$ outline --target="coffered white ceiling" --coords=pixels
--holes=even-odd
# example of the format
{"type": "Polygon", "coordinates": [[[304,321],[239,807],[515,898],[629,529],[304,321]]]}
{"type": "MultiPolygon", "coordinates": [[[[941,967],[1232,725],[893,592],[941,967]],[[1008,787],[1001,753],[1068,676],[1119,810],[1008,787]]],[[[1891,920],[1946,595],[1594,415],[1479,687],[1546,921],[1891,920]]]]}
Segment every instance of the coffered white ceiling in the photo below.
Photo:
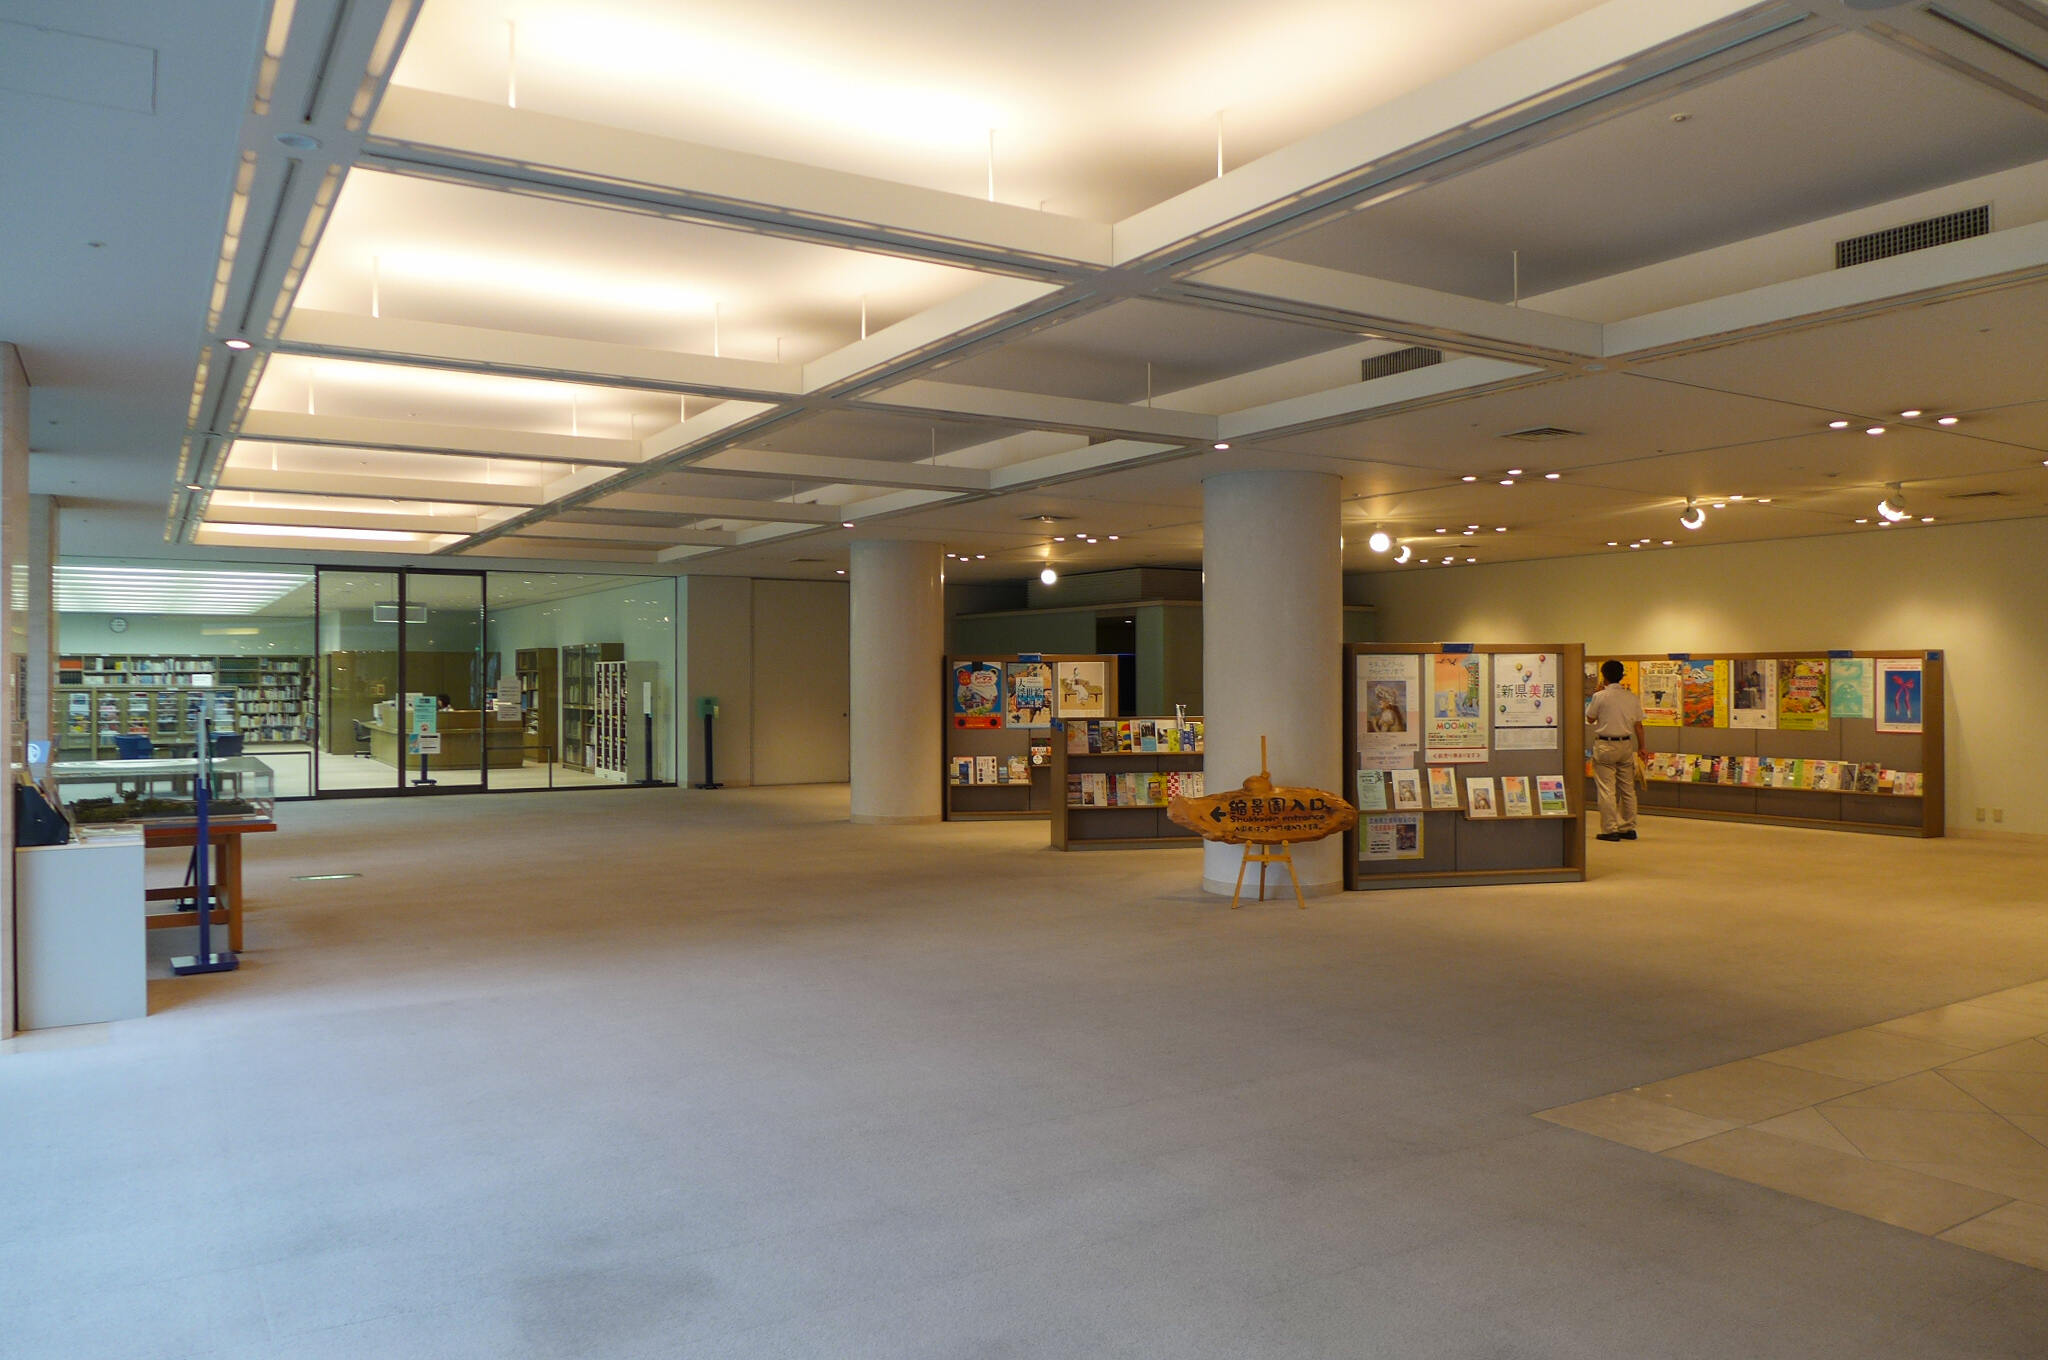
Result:
{"type": "Polygon", "coordinates": [[[0,243],[48,266],[0,308],[0,335],[22,343],[35,387],[35,489],[67,497],[66,542],[79,551],[324,558],[366,553],[829,577],[855,534],[931,538],[963,557],[956,575],[1200,561],[1200,479],[1225,467],[1298,466],[1344,479],[1348,566],[1392,569],[1362,541],[1380,527],[1409,549],[1409,567],[1877,529],[1863,521],[1888,483],[1906,483],[1918,523],[2048,514],[2048,9],[2033,1],[1552,0],[994,7],[891,0],[865,6],[496,0],[248,0],[173,25],[152,7],[11,4],[4,12],[100,42],[69,51],[83,89],[117,89],[126,51],[156,53],[150,107],[69,106],[45,90],[0,90],[0,139],[55,172],[43,201],[0,217],[0,243]],[[1836,271],[1835,239],[1988,203],[1991,234],[1836,271]],[[1418,343],[1443,349],[1442,364],[1362,382],[1360,360],[1418,343]],[[1697,534],[1676,528],[1687,498],[1721,506],[1697,534]],[[79,165],[133,177],[118,204],[79,165]]]}

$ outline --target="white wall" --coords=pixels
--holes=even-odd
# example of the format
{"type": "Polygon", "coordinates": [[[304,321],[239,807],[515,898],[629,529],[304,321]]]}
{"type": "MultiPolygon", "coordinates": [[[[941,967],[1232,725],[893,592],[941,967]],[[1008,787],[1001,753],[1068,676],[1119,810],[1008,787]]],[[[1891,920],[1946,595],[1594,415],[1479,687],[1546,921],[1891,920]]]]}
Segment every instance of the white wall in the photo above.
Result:
{"type": "Polygon", "coordinates": [[[849,714],[850,708],[849,587],[836,583],[762,580],[754,582],[752,672],[753,693],[752,778],[758,784],[846,782],[849,777],[849,714]]]}
{"type": "Polygon", "coordinates": [[[1378,572],[1370,578],[1383,641],[1584,642],[1590,653],[1776,651],[1789,655],[1828,649],[1939,649],[1945,653],[1948,820],[1951,826],[1976,831],[1975,807],[2004,808],[2003,831],[2048,835],[2048,780],[2042,772],[2048,734],[2048,612],[2042,586],[2048,579],[2048,520],[2032,519],[1971,526],[1927,526],[1768,543],[1612,552],[1604,556],[1488,566],[1378,572]]]}
{"type": "Polygon", "coordinates": [[[752,783],[752,593],[755,582],[744,578],[697,576],[682,579],[686,637],[687,680],[682,737],[689,783],[704,780],[703,721],[699,714],[699,700],[715,696],[721,709],[714,725],[714,771],[720,783],[738,786],[752,783]]]}

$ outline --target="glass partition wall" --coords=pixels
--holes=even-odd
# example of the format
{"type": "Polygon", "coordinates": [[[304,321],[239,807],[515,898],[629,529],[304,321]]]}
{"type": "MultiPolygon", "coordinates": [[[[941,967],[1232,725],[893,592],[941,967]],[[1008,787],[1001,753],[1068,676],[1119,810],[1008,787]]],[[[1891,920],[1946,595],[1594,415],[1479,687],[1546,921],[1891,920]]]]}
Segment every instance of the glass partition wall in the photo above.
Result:
{"type": "Polygon", "coordinates": [[[232,736],[273,771],[278,797],[350,797],[619,785],[675,779],[678,583],[674,578],[508,571],[368,570],[234,564],[88,562],[69,558],[59,566],[57,759],[74,762],[118,757],[117,737],[147,737],[157,754],[191,753],[176,744],[190,705],[210,703],[217,731],[231,713],[232,736]],[[423,698],[431,701],[429,751],[418,750],[423,698]]]}

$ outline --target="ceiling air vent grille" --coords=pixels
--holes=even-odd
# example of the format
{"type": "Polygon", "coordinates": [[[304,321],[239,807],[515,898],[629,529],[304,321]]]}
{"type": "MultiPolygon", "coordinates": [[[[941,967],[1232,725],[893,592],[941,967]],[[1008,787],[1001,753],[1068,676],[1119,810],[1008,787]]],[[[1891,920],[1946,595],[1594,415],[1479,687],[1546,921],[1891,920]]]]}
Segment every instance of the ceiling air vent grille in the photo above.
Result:
{"type": "Polygon", "coordinates": [[[1541,426],[1506,433],[1501,437],[1527,442],[1543,442],[1580,436],[1582,432],[1575,431],[1559,427],[1541,426]]]}
{"type": "Polygon", "coordinates": [[[1991,489],[1953,494],[1945,498],[1952,501],[1983,499],[2007,497],[2010,493],[2002,490],[1991,489]]]}
{"type": "Polygon", "coordinates": [[[1979,206],[1839,241],[1835,245],[1836,268],[1844,268],[1989,234],[1989,205],[1979,206]]]}
{"type": "Polygon", "coordinates": [[[1431,347],[1410,346],[1361,360],[1361,381],[1368,381],[1439,364],[1444,360],[1442,350],[1431,347]]]}

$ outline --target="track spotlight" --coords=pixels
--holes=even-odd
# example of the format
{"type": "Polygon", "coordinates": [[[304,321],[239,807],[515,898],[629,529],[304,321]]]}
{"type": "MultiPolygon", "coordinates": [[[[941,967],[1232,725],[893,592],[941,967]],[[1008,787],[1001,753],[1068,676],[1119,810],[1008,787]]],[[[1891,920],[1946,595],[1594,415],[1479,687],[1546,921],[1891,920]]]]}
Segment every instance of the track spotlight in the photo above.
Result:
{"type": "Polygon", "coordinates": [[[1392,545],[1392,541],[1389,535],[1382,530],[1376,530],[1369,536],[1368,545],[1374,553],[1386,553],[1392,545]]]}
{"type": "Polygon", "coordinates": [[[1704,524],[1706,517],[1705,509],[1694,504],[1688,500],[1686,509],[1679,518],[1680,525],[1687,530],[1697,530],[1704,524]]]}
{"type": "Polygon", "coordinates": [[[1403,544],[1395,555],[1393,559],[1397,564],[1405,564],[1410,560],[1413,554],[1410,546],[1403,544]]]}
{"type": "Polygon", "coordinates": [[[1894,483],[1888,486],[1886,495],[1878,504],[1878,513],[1886,522],[1895,523],[1908,519],[1911,513],[1906,509],[1906,499],[1900,484],[1894,483]]]}
{"type": "Polygon", "coordinates": [[[1050,566],[1046,566],[1040,571],[1039,578],[1041,583],[1047,586],[1054,585],[1058,579],[1058,573],[1050,566]]]}

